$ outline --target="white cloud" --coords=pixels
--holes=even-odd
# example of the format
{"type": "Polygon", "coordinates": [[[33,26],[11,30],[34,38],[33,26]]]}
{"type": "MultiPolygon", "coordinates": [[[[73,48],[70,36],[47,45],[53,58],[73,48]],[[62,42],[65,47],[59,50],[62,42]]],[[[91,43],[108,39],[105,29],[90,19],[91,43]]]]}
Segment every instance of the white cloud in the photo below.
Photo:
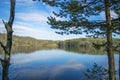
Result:
{"type": "Polygon", "coordinates": [[[83,69],[84,67],[85,69],[85,66],[77,61],[75,59],[73,63],[72,61],[72,63],[68,61],[67,63],[60,65],[54,67],[52,71],[52,74],[50,74],[50,79],[53,80],[54,80],[56,76],[58,76],[66,70],[69,70],[67,69],[72,70],[74,70],[77,71],[75,70],[79,71],[83,69]]]}
{"type": "Polygon", "coordinates": [[[28,3],[33,3],[33,0],[28,0],[30,1],[26,0],[17,0],[17,2],[21,2],[28,3]]]}
{"type": "MultiPolygon", "coordinates": [[[[52,64],[48,65],[50,64],[46,64],[46,61],[48,61],[48,62],[54,59],[56,60],[62,60],[60,59],[64,57],[62,56],[67,56],[66,54],[68,53],[62,50],[43,50],[41,51],[37,51],[31,54],[18,54],[12,55],[11,61],[15,67],[16,68],[19,70],[16,72],[21,73],[22,73],[22,76],[18,76],[21,78],[21,77],[25,77],[28,80],[34,80],[38,79],[40,80],[48,78],[50,80],[54,80],[59,77],[61,76],[65,76],[60,74],[63,74],[64,72],[68,72],[68,69],[70,72],[74,72],[72,71],[76,72],[80,71],[85,68],[87,67],[76,60],[74,59],[70,60],[72,59],[68,59],[63,62],[59,64],[59,61],[58,61],[57,65],[52,64]],[[36,64],[38,64],[38,66],[34,66],[29,68],[26,70],[23,69],[23,70],[18,69],[24,67],[27,65],[23,65],[29,63],[30,63],[34,61],[37,61],[35,60],[40,61],[36,64]],[[55,53],[58,52],[57,54],[55,53]],[[28,57],[30,58],[25,58],[28,57]],[[44,63],[45,60],[45,65],[44,63]],[[25,75],[26,74],[28,75],[25,75]]],[[[73,76],[67,76],[70,78],[76,77],[80,77],[77,75],[73,76]]],[[[71,75],[73,74],[68,74],[71,75]]],[[[69,80],[71,79],[67,79],[69,80]]]]}
{"type": "Polygon", "coordinates": [[[14,34],[22,36],[28,36],[36,38],[46,39],[45,38],[44,36],[46,36],[50,33],[49,32],[45,30],[40,30],[39,28],[39,30],[34,28],[30,28],[32,27],[28,25],[29,26],[25,25],[14,24],[13,28],[14,32],[14,34]]]}
{"type": "MultiPolygon", "coordinates": [[[[26,3],[26,5],[30,5],[36,2],[32,1],[34,0],[16,0],[16,5],[19,6],[24,6],[26,3]]],[[[5,1],[0,1],[3,3],[7,5],[10,5],[10,0],[3,0],[5,1]]]]}
{"type": "MultiPolygon", "coordinates": [[[[16,3],[17,4],[16,7],[16,14],[14,23],[13,27],[14,33],[12,34],[23,36],[29,36],[34,38],[43,39],[57,40],[61,40],[73,38],[77,38],[76,37],[75,35],[70,36],[72,35],[67,36],[69,35],[65,36],[67,35],[60,35],[55,33],[54,30],[50,29],[50,26],[45,22],[47,21],[47,17],[51,16],[50,15],[54,17],[55,17],[52,12],[52,11],[56,10],[54,11],[58,11],[56,9],[51,7],[47,5],[44,5],[44,6],[40,4],[39,6],[37,2],[37,5],[35,1],[34,3],[32,0],[27,1],[29,0],[17,0],[16,3]]],[[[5,33],[6,31],[3,25],[1,25],[3,23],[0,23],[0,28],[0,32],[5,33]]],[[[57,20],[62,20],[61,18],[57,18],[56,16],[57,20]]]]}
{"type": "MultiPolygon", "coordinates": [[[[114,11],[110,11],[111,15],[111,18],[117,18],[118,16],[114,11]]],[[[101,12],[100,15],[105,21],[105,12],[101,12]]]]}
{"type": "Polygon", "coordinates": [[[22,20],[22,21],[33,22],[40,22],[38,23],[43,22],[47,22],[48,21],[47,17],[51,16],[56,18],[58,20],[65,20],[65,18],[56,17],[52,12],[54,11],[50,8],[48,7],[47,7],[49,11],[48,12],[35,10],[32,12],[30,11],[26,12],[16,13],[16,18],[22,20]]]}
{"type": "Polygon", "coordinates": [[[25,6],[33,5],[33,3],[36,3],[32,0],[27,1],[29,0],[16,0],[16,5],[19,6],[23,6],[27,5],[25,6]]]}
{"type": "Polygon", "coordinates": [[[34,13],[29,12],[27,13],[16,13],[16,18],[17,18],[23,21],[36,22],[46,22],[47,20],[47,18],[48,14],[44,12],[32,12],[34,13]]]}
{"type": "MultiPolygon", "coordinates": [[[[40,25],[40,27],[36,26],[37,27],[31,27],[34,25],[22,22],[15,22],[13,26],[13,30],[15,32],[13,34],[21,36],[28,36],[39,39],[48,40],[62,40],[74,38],[84,37],[81,35],[76,35],[78,36],[74,35],[60,35],[55,33],[54,30],[53,30],[49,28],[50,29],[45,29],[45,27],[44,29],[45,25],[40,25]]],[[[3,25],[1,23],[0,26],[0,32],[5,33],[6,33],[6,31],[3,25]]]]}
{"type": "Polygon", "coordinates": [[[114,18],[118,18],[118,15],[113,11],[111,11],[111,17],[114,18]]]}

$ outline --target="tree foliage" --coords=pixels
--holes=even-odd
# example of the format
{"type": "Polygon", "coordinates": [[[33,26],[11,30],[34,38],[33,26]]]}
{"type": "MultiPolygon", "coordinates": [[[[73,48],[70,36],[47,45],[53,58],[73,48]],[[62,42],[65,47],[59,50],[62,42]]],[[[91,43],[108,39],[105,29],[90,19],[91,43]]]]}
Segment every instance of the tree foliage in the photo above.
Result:
{"type": "MultiPolygon", "coordinates": [[[[51,26],[51,28],[56,29],[60,29],[61,31],[56,33],[63,34],[81,34],[83,31],[87,33],[91,33],[93,34],[88,36],[100,37],[98,36],[104,36],[105,38],[106,34],[106,24],[105,20],[90,20],[89,17],[92,16],[96,16],[100,15],[100,13],[105,11],[104,0],[89,0],[91,1],[87,0],[40,0],[50,5],[57,7],[59,7],[59,9],[60,9],[58,13],[57,12],[53,12],[53,13],[56,17],[60,17],[61,19],[62,20],[57,20],[56,18],[51,16],[49,17],[48,18],[48,24],[52,25],[51,26]]],[[[120,16],[120,1],[118,0],[110,0],[110,9],[111,11],[116,13],[118,15],[114,20],[114,18],[112,19],[113,33],[119,34],[120,32],[119,22],[120,16]]]]}
{"type": "MultiPolygon", "coordinates": [[[[60,30],[55,32],[62,35],[65,34],[82,34],[84,32],[86,33],[88,37],[106,37],[107,33],[107,25],[106,20],[100,20],[92,19],[92,20],[88,17],[93,16],[99,16],[101,12],[105,12],[104,0],[39,0],[40,1],[50,5],[51,6],[57,7],[59,8],[59,12],[54,12],[53,10],[53,15],[54,13],[55,17],[52,16],[48,17],[48,24],[52,26],[50,27],[54,29],[58,29],[60,30]],[[56,17],[58,17],[61,19],[56,19],[56,17]]],[[[109,0],[110,5],[109,7],[111,11],[112,14],[112,12],[118,16],[114,17],[111,17],[112,26],[112,30],[113,36],[119,35],[120,33],[120,1],[118,0],[109,0]]],[[[114,46],[112,47],[119,46],[119,44],[114,46]]],[[[97,44],[100,45],[104,45],[102,44],[97,44]]],[[[38,1],[37,0],[33,0],[36,1],[38,1]]],[[[96,47],[96,44],[95,45],[96,47]]]]}
{"type": "MultiPolygon", "coordinates": [[[[83,32],[89,33],[89,36],[98,37],[106,37],[106,42],[107,40],[105,47],[106,45],[108,55],[109,69],[109,79],[111,80],[115,80],[114,70],[115,70],[114,62],[113,41],[112,39],[113,33],[116,35],[120,34],[120,1],[118,0],[40,0],[38,1],[42,1],[52,6],[58,7],[59,7],[59,11],[58,13],[54,12],[53,13],[56,17],[60,17],[62,19],[59,19],[59,20],[52,16],[48,17],[48,24],[50,24],[53,29],[58,29],[62,31],[56,33],[63,34],[81,34],[83,32]],[[95,16],[100,15],[101,12],[105,12],[105,19],[107,20],[92,20],[88,17],[92,16],[95,16]],[[111,17],[111,12],[113,12],[117,14],[117,16],[114,20],[114,17],[111,17]],[[51,4],[52,2],[52,5],[51,4]]],[[[101,44],[96,44],[99,45],[103,45],[101,44]]],[[[119,46],[120,48],[120,45],[116,45],[119,46]]]]}

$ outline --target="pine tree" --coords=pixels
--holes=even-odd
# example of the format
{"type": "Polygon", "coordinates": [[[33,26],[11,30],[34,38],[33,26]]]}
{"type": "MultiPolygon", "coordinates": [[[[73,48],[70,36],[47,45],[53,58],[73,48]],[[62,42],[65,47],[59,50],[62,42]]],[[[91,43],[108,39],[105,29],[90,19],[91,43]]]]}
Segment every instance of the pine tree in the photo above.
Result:
{"type": "Polygon", "coordinates": [[[54,12],[53,13],[56,17],[60,17],[61,19],[62,20],[57,20],[56,18],[51,16],[49,17],[48,18],[48,24],[52,26],[50,27],[54,29],[59,29],[60,31],[55,33],[62,34],[83,34],[81,33],[85,32],[91,37],[105,37],[106,39],[106,43],[102,44],[93,44],[97,46],[99,45],[106,46],[106,50],[108,55],[109,73],[109,80],[115,80],[115,70],[114,55],[114,51],[116,50],[118,51],[120,47],[120,44],[113,46],[113,34],[116,35],[118,35],[120,32],[120,1],[118,0],[38,0],[50,5],[51,6],[59,7],[59,9],[60,9],[58,13],[54,12]],[[89,17],[92,16],[96,16],[100,15],[101,12],[105,12],[105,20],[90,20],[89,17]],[[118,16],[115,18],[113,17],[112,19],[111,15],[111,11],[115,12],[118,16]]]}

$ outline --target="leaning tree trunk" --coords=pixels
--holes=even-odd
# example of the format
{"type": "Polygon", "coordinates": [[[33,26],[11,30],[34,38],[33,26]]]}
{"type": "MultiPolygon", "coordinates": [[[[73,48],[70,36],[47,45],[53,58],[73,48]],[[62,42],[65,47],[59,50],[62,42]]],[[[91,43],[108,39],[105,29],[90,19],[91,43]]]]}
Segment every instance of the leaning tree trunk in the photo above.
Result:
{"type": "Polygon", "coordinates": [[[1,60],[2,64],[2,69],[3,67],[2,72],[2,80],[8,80],[9,79],[8,76],[10,62],[10,58],[12,45],[12,36],[13,32],[12,27],[14,21],[15,9],[15,4],[16,0],[10,0],[10,17],[8,22],[4,22],[4,20],[2,20],[6,29],[7,33],[7,39],[6,46],[3,45],[1,41],[0,44],[2,47],[5,53],[4,60],[1,60]]]}
{"type": "Polygon", "coordinates": [[[113,47],[112,49],[113,45],[112,34],[112,28],[111,21],[110,10],[109,6],[110,6],[109,0],[104,0],[105,4],[105,12],[106,16],[107,30],[107,51],[108,57],[109,71],[109,80],[115,80],[115,69],[114,56],[113,47]]]}
{"type": "MultiPolygon", "coordinates": [[[[3,79],[1,80],[8,80],[9,79],[8,76],[9,69],[10,61],[10,57],[12,44],[12,32],[13,34],[12,28],[9,28],[9,31],[7,28],[7,41],[6,50],[4,58],[4,61],[2,66],[3,68],[2,73],[2,77],[3,79]]],[[[9,25],[6,26],[9,27],[9,25]]]]}
{"type": "Polygon", "coordinates": [[[119,80],[120,78],[120,52],[119,55],[119,64],[118,62],[119,66],[119,80]]]}

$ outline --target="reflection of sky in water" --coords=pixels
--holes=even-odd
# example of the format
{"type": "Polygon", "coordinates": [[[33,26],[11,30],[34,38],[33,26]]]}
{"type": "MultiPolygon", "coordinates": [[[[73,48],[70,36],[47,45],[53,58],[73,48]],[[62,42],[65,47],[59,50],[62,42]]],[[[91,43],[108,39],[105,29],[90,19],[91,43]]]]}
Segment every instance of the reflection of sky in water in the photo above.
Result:
{"type": "MultiPolygon", "coordinates": [[[[11,74],[14,74],[14,76],[12,75],[10,78],[10,80],[43,80],[85,80],[82,73],[84,73],[82,72],[88,68],[92,67],[94,63],[96,63],[105,67],[107,67],[107,56],[105,55],[98,55],[80,54],[75,54],[72,52],[68,52],[61,50],[41,50],[43,51],[38,51],[28,54],[23,54],[25,53],[20,54],[16,54],[12,55],[11,61],[10,72],[11,74]]],[[[117,61],[116,66],[117,64],[116,68],[118,71],[118,55],[115,55],[115,60],[117,61]]]]}

